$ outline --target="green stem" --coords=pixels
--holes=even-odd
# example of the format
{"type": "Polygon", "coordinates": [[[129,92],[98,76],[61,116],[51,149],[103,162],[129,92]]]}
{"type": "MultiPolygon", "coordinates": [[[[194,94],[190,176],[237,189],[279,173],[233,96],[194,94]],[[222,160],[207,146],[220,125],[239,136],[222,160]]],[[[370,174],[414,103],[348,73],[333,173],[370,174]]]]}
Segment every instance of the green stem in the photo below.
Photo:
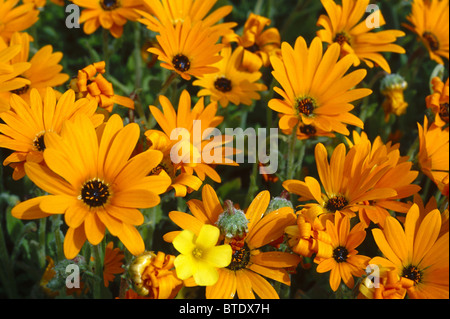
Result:
{"type": "Polygon", "coordinates": [[[109,30],[103,28],[102,31],[102,45],[103,55],[103,59],[105,63],[105,70],[106,75],[109,75],[109,67],[110,53],[111,53],[109,49],[109,30]]]}
{"type": "Polygon", "coordinates": [[[15,278],[13,270],[6,245],[2,224],[0,224],[0,260],[1,264],[0,275],[0,281],[6,293],[9,298],[16,298],[17,296],[16,286],[14,278],[15,278]]]}
{"type": "Polygon", "coordinates": [[[59,262],[65,258],[64,253],[63,244],[63,240],[60,228],[61,223],[61,215],[55,215],[53,217],[52,215],[53,230],[55,235],[55,239],[57,254],[57,258],[59,262]]]}
{"type": "Polygon", "coordinates": [[[253,199],[254,199],[254,195],[258,188],[256,183],[258,171],[258,161],[255,162],[253,166],[252,173],[250,177],[250,183],[247,194],[245,200],[244,207],[248,207],[253,199]]]}
{"type": "Polygon", "coordinates": [[[141,101],[139,93],[142,86],[142,69],[143,71],[141,52],[140,54],[141,48],[141,24],[135,21],[134,38],[134,42],[135,46],[134,50],[135,70],[135,84],[134,82],[136,93],[135,91],[136,96],[135,101],[135,111],[138,113],[139,117],[143,119],[146,116],[143,110],[141,101]]]}
{"type": "Polygon", "coordinates": [[[297,124],[293,129],[292,133],[289,137],[288,148],[288,154],[287,165],[285,175],[286,180],[289,180],[293,178],[295,173],[294,161],[295,153],[295,149],[297,138],[296,134],[297,130],[297,124]]]}
{"type": "Polygon", "coordinates": [[[38,252],[39,262],[41,269],[45,267],[46,261],[45,256],[46,258],[46,226],[47,218],[41,218],[39,221],[38,237],[39,239],[39,250],[38,252]]]}
{"type": "Polygon", "coordinates": [[[100,299],[102,298],[103,272],[103,261],[101,249],[101,244],[97,244],[99,245],[91,245],[91,249],[95,264],[95,270],[94,268],[95,277],[93,293],[95,299],[100,299]]]}
{"type": "Polygon", "coordinates": [[[159,93],[159,95],[164,95],[171,84],[177,76],[177,73],[172,71],[170,75],[163,84],[159,93]]]}

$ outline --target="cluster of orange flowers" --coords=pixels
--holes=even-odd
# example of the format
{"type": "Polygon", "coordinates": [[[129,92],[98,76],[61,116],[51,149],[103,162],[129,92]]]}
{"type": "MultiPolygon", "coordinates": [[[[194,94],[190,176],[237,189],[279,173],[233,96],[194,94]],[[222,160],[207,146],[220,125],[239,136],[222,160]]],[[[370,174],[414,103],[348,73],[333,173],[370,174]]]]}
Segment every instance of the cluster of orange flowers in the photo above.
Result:
{"type": "MultiPolygon", "coordinates": [[[[16,218],[30,220],[63,214],[66,226],[63,247],[65,257],[70,260],[77,258],[87,241],[95,247],[111,236],[116,237],[135,258],[123,269],[124,253],[110,244],[105,248],[103,262],[105,287],[122,273],[121,298],[172,298],[183,292],[183,287],[206,286],[206,298],[280,298],[274,282],[290,285],[292,276],[310,260],[315,263],[317,273],[329,273],[330,290],[337,291],[342,284],[354,289],[358,277],[358,298],[449,298],[448,258],[449,134],[449,82],[435,76],[431,83],[432,93],[423,101],[417,101],[417,112],[423,104],[424,122],[418,125],[418,151],[415,165],[408,156],[402,156],[399,144],[385,143],[378,137],[371,141],[364,131],[364,121],[353,113],[354,102],[372,94],[372,90],[361,86],[369,68],[379,68],[390,75],[390,66],[383,53],[405,54],[405,50],[395,42],[406,34],[398,30],[375,30],[387,23],[379,10],[364,18],[370,0],[343,0],[341,5],[331,0],[320,0],[326,13],[319,17],[316,37],[309,43],[300,35],[292,46],[283,40],[268,18],[252,13],[238,34],[235,22],[222,22],[232,11],[232,6],[215,7],[217,0],[71,1],[83,8],[80,19],[85,33],[91,34],[101,27],[120,39],[129,20],[139,23],[156,34],[154,45],[148,49],[170,73],[167,86],[176,76],[198,88],[197,97],[182,89],[177,102],[161,93],[157,105],[149,105],[150,116],[159,127],[147,129],[114,113],[116,104],[134,112],[135,99],[115,94],[114,86],[108,78],[105,61],[96,61],[80,70],[70,81],[60,62],[64,55],[48,45],[30,51],[34,38],[26,32],[37,20],[43,1],[0,0],[0,147],[10,152],[2,164],[11,167],[14,181],[27,177],[46,194],[18,202],[10,213],[16,218]],[[268,190],[260,191],[246,208],[219,197],[207,178],[216,183],[223,182],[215,163],[237,166],[236,162],[226,160],[224,155],[235,152],[227,135],[211,138],[210,132],[227,120],[218,111],[230,105],[251,105],[270,89],[262,81],[263,69],[271,69],[277,96],[267,100],[267,107],[278,113],[278,126],[293,145],[318,137],[345,136],[345,141],[330,151],[324,143],[317,143],[314,150],[318,179],[308,175],[301,181],[292,176],[280,176],[285,194],[272,198],[268,190]],[[201,191],[201,200],[192,198],[186,202],[189,212],[171,211],[167,216],[182,230],[165,233],[163,240],[173,245],[178,255],[151,251],[144,241],[139,227],[146,222],[142,210],[159,206],[164,197],[184,198],[201,191]],[[439,189],[439,196],[424,204],[420,196],[421,187],[414,183],[421,172],[439,189]],[[369,231],[380,251],[379,256],[371,257],[360,254],[357,249],[366,239],[369,231]],[[172,133],[178,130],[194,133],[198,129],[202,138],[173,139],[172,133]],[[209,153],[212,141],[219,154],[213,163],[202,160],[202,154],[209,153]],[[174,161],[173,146],[183,146],[190,151],[174,161]],[[374,281],[367,269],[376,269],[378,274],[374,281]],[[425,114],[427,108],[434,114],[431,121],[425,114]],[[64,84],[69,88],[61,92],[56,88],[64,84]]],[[[414,0],[408,26],[423,42],[431,59],[440,64],[449,59],[448,42],[449,0],[414,0]]],[[[405,114],[408,105],[403,99],[404,85],[401,78],[394,77],[383,87],[385,116],[405,114]]],[[[45,276],[45,285],[54,275],[51,266],[45,276]]]]}

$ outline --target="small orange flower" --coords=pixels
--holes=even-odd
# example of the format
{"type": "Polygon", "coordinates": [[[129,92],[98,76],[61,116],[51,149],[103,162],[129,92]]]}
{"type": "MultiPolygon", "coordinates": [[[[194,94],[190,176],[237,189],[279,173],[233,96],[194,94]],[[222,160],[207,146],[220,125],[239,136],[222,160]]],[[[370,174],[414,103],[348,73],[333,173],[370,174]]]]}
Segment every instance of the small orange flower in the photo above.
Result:
{"type": "Polygon", "coordinates": [[[323,211],[318,204],[311,207],[303,209],[297,213],[297,225],[294,225],[286,227],[285,232],[288,237],[288,243],[294,252],[302,256],[311,257],[314,253],[318,257],[323,257],[329,255],[332,250],[331,243],[331,239],[329,235],[326,231],[326,221],[333,218],[332,214],[323,213],[323,211]]]}
{"type": "Polygon", "coordinates": [[[439,188],[443,192],[448,191],[449,177],[449,127],[442,128],[432,123],[429,127],[427,118],[425,115],[423,126],[418,123],[418,129],[420,144],[418,156],[418,161],[422,172],[430,178],[439,188]]]}
{"type": "Polygon", "coordinates": [[[115,103],[134,110],[134,101],[130,98],[121,96],[114,93],[113,85],[101,74],[105,73],[105,61],[100,61],[89,65],[78,71],[78,76],[71,81],[71,88],[78,94],[78,98],[84,98],[96,100],[99,106],[111,112],[115,103]]]}
{"type": "Polygon", "coordinates": [[[162,252],[152,253],[154,252],[144,252],[133,261],[129,271],[133,283],[134,289],[138,294],[140,296],[144,296],[153,299],[170,299],[174,298],[182,286],[182,282],[176,275],[174,264],[175,256],[171,255],[166,255],[162,252]]]}
{"type": "Polygon", "coordinates": [[[367,277],[361,284],[359,289],[361,293],[365,298],[372,299],[402,299],[405,297],[407,289],[413,286],[414,282],[407,278],[403,277],[399,277],[396,271],[392,268],[382,267],[378,267],[378,272],[379,278],[377,278],[377,282],[373,282],[367,277]]]}
{"type": "Polygon", "coordinates": [[[276,28],[272,28],[264,29],[272,22],[268,18],[252,13],[251,12],[245,24],[242,36],[235,34],[231,34],[224,37],[224,41],[237,42],[239,46],[243,46],[244,50],[241,67],[250,72],[257,72],[262,66],[266,67],[270,65],[270,56],[280,54],[281,50],[281,38],[279,32],[276,28]]]}
{"type": "Polygon", "coordinates": [[[112,241],[107,244],[105,251],[103,271],[104,284],[107,288],[110,282],[114,281],[115,275],[123,273],[126,270],[121,266],[123,265],[124,253],[118,248],[113,248],[113,243],[112,241]]]}
{"type": "Polygon", "coordinates": [[[325,257],[316,257],[314,261],[318,263],[317,272],[322,273],[330,271],[330,285],[333,291],[337,290],[342,280],[348,288],[353,288],[354,284],[354,280],[353,276],[360,277],[365,273],[365,269],[371,257],[359,255],[356,249],[365,239],[366,233],[361,223],[350,229],[350,218],[338,212],[335,215],[334,225],[329,219],[326,223],[326,229],[331,239],[332,253],[325,257]]]}
{"type": "Polygon", "coordinates": [[[445,83],[438,77],[434,77],[431,81],[433,93],[426,98],[426,102],[427,108],[431,109],[435,116],[434,122],[437,126],[442,127],[449,123],[449,81],[448,77],[445,83]]]}

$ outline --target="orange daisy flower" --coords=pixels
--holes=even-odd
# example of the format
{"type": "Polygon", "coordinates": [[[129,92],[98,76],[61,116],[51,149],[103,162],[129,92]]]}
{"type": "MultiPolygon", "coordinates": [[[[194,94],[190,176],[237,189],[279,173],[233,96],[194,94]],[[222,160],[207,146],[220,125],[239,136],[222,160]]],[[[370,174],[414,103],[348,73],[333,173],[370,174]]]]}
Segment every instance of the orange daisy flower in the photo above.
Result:
{"type": "Polygon", "coordinates": [[[387,217],[384,229],[373,229],[372,232],[376,243],[385,257],[374,257],[369,263],[394,268],[397,275],[412,280],[415,284],[406,290],[409,298],[418,299],[428,298],[433,299],[449,299],[449,276],[448,272],[449,266],[449,233],[447,232],[439,238],[439,234],[441,229],[441,215],[438,210],[434,210],[427,214],[423,220],[419,222],[419,211],[418,206],[414,203],[406,216],[406,220],[403,228],[399,221],[392,217],[387,217]]]}
{"type": "Polygon", "coordinates": [[[117,248],[113,248],[113,243],[112,241],[107,244],[105,251],[103,266],[103,279],[105,287],[109,287],[110,282],[114,281],[115,275],[121,274],[125,272],[125,268],[122,268],[124,256],[124,252],[117,248]]]}
{"type": "Polygon", "coordinates": [[[432,180],[442,192],[446,189],[448,193],[449,175],[449,128],[442,128],[434,124],[428,125],[428,119],[425,115],[423,126],[418,123],[418,131],[420,143],[418,157],[418,161],[422,172],[432,180]]]}
{"type": "MultiPolygon", "coordinates": [[[[12,59],[19,54],[22,48],[19,44],[7,46],[4,40],[0,37],[0,93],[5,92],[17,90],[21,89],[30,84],[30,81],[24,78],[19,76],[32,66],[29,62],[20,62],[12,63],[12,59]]],[[[4,111],[9,110],[10,106],[9,100],[3,99],[0,98],[0,113],[4,111]]]]}
{"type": "Polygon", "coordinates": [[[382,187],[375,187],[376,184],[391,167],[386,156],[375,158],[368,166],[365,161],[368,157],[369,148],[365,147],[352,147],[346,155],[345,145],[342,143],[335,148],[329,163],[327,150],[323,144],[320,143],[315,146],[315,157],[318,173],[324,189],[326,193],[322,193],[321,185],[315,178],[308,176],[304,181],[292,180],[287,180],[283,182],[283,187],[290,192],[299,195],[299,201],[311,201],[316,202],[302,205],[307,207],[319,204],[325,212],[331,213],[340,212],[351,217],[361,208],[365,206],[364,202],[368,202],[393,198],[398,195],[394,188],[382,182],[382,187]]]}
{"type": "Polygon", "coordinates": [[[91,121],[85,116],[78,116],[73,121],[65,121],[60,135],[53,132],[45,133],[45,146],[44,157],[47,167],[31,162],[25,164],[25,172],[35,184],[49,194],[21,202],[12,209],[12,216],[21,219],[34,219],[46,217],[55,214],[65,214],[65,223],[69,226],[64,239],[64,253],[67,259],[73,259],[79,252],[87,239],[93,245],[99,244],[105,236],[106,228],[114,236],[118,237],[132,255],[138,255],[145,251],[144,241],[136,227],[144,223],[144,218],[139,209],[152,207],[161,203],[158,195],[165,192],[170,184],[170,178],[163,172],[156,176],[148,176],[149,172],[158,165],[163,156],[159,151],[148,150],[130,158],[140,135],[139,124],[133,123],[123,126],[123,120],[114,113],[101,130],[96,131],[91,121]]]}
{"type": "Polygon", "coordinates": [[[299,123],[313,126],[323,131],[340,133],[344,135],[350,134],[345,124],[354,125],[363,128],[363,121],[349,112],[354,108],[351,102],[371,94],[371,90],[363,88],[352,89],[365,77],[367,71],[362,69],[354,71],[344,77],[344,73],[352,66],[352,57],[345,57],[339,61],[340,48],[338,44],[333,44],[329,46],[325,53],[322,52],[323,48],[322,42],[317,36],[312,42],[309,49],[303,37],[298,37],[293,48],[286,42],[282,43],[281,53],[282,59],[275,56],[270,57],[274,71],[272,73],[283,89],[275,87],[274,90],[284,98],[282,99],[271,99],[268,104],[270,108],[282,114],[278,124],[281,130],[292,132],[293,128],[297,127],[297,135],[299,135],[299,123]]]}
{"type": "Polygon", "coordinates": [[[191,96],[185,89],[181,94],[176,110],[167,97],[161,95],[159,99],[163,112],[155,106],[150,106],[150,110],[163,132],[157,133],[153,130],[146,131],[145,134],[151,143],[150,148],[163,150],[166,157],[161,164],[161,168],[167,172],[172,178],[171,186],[176,190],[176,196],[186,196],[186,186],[196,191],[207,176],[216,182],[221,183],[221,176],[214,170],[215,165],[238,165],[233,161],[225,156],[233,154],[234,150],[224,146],[230,141],[226,136],[220,135],[209,138],[210,134],[222,121],[224,117],[216,116],[218,106],[214,101],[205,107],[203,98],[199,99],[191,110],[191,96]],[[195,173],[201,181],[187,177],[195,173]]]}
{"type": "Polygon", "coordinates": [[[324,43],[338,43],[341,48],[341,57],[348,55],[352,57],[354,66],[359,66],[361,59],[368,67],[373,68],[374,64],[379,65],[386,73],[391,73],[389,65],[385,58],[379,52],[386,52],[405,53],[405,51],[401,46],[394,44],[398,37],[402,37],[406,34],[399,30],[385,30],[377,32],[370,32],[382,26],[386,23],[383,16],[378,9],[362,21],[361,20],[365,14],[370,0],[342,0],[342,6],[337,4],[331,0],[321,0],[323,6],[327,12],[328,16],[324,15],[320,15],[317,25],[324,27],[316,33],[324,43]]]}
{"type": "MultiPolygon", "coordinates": [[[[43,98],[47,87],[56,87],[63,84],[69,79],[69,75],[61,72],[63,68],[59,63],[64,55],[60,52],[53,52],[53,47],[49,45],[44,46],[37,51],[32,57],[29,56],[30,50],[30,36],[26,33],[19,33],[17,32],[12,35],[10,45],[21,45],[21,52],[10,61],[13,63],[19,63],[28,62],[32,65],[18,76],[30,81],[30,83],[22,87],[6,92],[0,92],[0,101],[3,100],[3,103],[8,103],[12,93],[19,95],[28,103],[30,102],[30,93],[33,88],[37,89],[43,98]]],[[[59,97],[60,93],[56,91],[59,97]]]]}
{"type": "Polygon", "coordinates": [[[116,38],[121,38],[123,31],[123,27],[127,21],[135,21],[139,18],[139,14],[134,9],[142,9],[142,1],[132,0],[100,0],[96,1],[88,0],[72,0],[73,3],[81,7],[85,8],[81,13],[79,21],[80,23],[84,23],[83,30],[86,34],[93,34],[100,26],[104,29],[109,30],[112,36],[116,38]]]}
{"type": "Polygon", "coordinates": [[[233,32],[232,28],[238,24],[234,22],[219,22],[229,14],[233,8],[231,5],[217,7],[213,12],[209,12],[216,4],[218,0],[143,0],[145,9],[136,11],[144,17],[138,20],[138,21],[146,25],[148,29],[159,33],[171,24],[175,26],[180,21],[182,22],[190,18],[193,25],[200,21],[206,29],[219,37],[233,32]]]}
{"type": "Polygon", "coordinates": [[[353,143],[348,138],[347,141],[350,147],[359,147],[370,152],[365,156],[366,162],[365,168],[369,169],[375,163],[381,163],[375,166],[386,165],[390,166],[388,170],[376,181],[374,188],[385,189],[391,188],[398,194],[394,196],[388,196],[387,194],[383,197],[364,202],[365,205],[360,207],[359,212],[359,218],[367,227],[372,222],[383,227],[385,218],[390,215],[389,210],[401,213],[406,213],[411,205],[398,200],[409,198],[409,197],[418,193],[421,189],[420,185],[413,184],[420,172],[411,170],[413,164],[407,156],[401,156],[399,150],[400,144],[393,144],[390,142],[384,144],[379,136],[371,143],[368,139],[367,134],[363,132],[360,134],[353,130],[353,143]]]}
{"type": "Polygon", "coordinates": [[[28,103],[18,95],[12,93],[11,100],[11,109],[6,112],[0,113],[0,117],[6,124],[0,126],[0,146],[11,150],[14,152],[4,160],[3,165],[9,165],[14,169],[12,177],[15,181],[25,176],[24,163],[29,162],[44,164],[44,160],[43,153],[46,147],[44,136],[49,132],[60,133],[66,120],[72,120],[80,114],[84,114],[89,117],[95,127],[99,126],[103,121],[104,117],[100,114],[96,114],[97,104],[93,101],[82,99],[75,101],[75,93],[71,90],[67,90],[57,101],[57,94],[53,88],[47,88],[46,92],[43,99],[36,89],[30,90],[30,102],[28,103]]]}
{"type": "Polygon", "coordinates": [[[314,261],[318,263],[317,272],[322,273],[331,271],[329,280],[332,291],[337,291],[342,280],[348,288],[353,288],[354,284],[354,280],[353,276],[360,277],[365,273],[365,269],[368,264],[370,257],[359,255],[356,249],[365,239],[366,233],[362,225],[358,224],[352,228],[350,226],[350,218],[338,212],[335,215],[335,220],[333,224],[329,219],[326,223],[326,229],[331,239],[332,253],[326,257],[316,257],[314,261]]]}
{"type": "Polygon", "coordinates": [[[435,115],[434,123],[439,127],[442,127],[449,123],[449,81],[448,77],[445,83],[438,77],[434,77],[431,81],[433,93],[426,97],[426,102],[427,108],[432,110],[435,115]]]}
{"type": "Polygon", "coordinates": [[[412,3],[412,12],[407,18],[412,25],[402,24],[407,28],[418,35],[419,38],[428,50],[431,59],[440,64],[444,64],[443,58],[449,59],[449,29],[448,25],[449,17],[449,0],[429,0],[425,1],[421,0],[414,0],[412,3]]]}
{"type": "Polygon", "coordinates": [[[218,68],[211,66],[222,58],[218,53],[224,45],[217,42],[219,38],[200,22],[193,24],[189,18],[182,22],[178,22],[174,25],[170,24],[164,26],[156,37],[161,48],[153,47],[148,49],[149,52],[158,55],[158,59],[162,61],[161,66],[167,69],[174,71],[186,80],[190,80],[191,76],[200,77],[206,74],[218,72],[218,68]]]}
{"type": "Polygon", "coordinates": [[[270,65],[270,56],[280,54],[281,38],[278,29],[274,28],[265,29],[265,27],[270,25],[271,23],[270,19],[250,12],[250,14],[245,24],[241,36],[234,33],[224,37],[224,42],[237,42],[238,46],[243,46],[244,50],[241,67],[248,72],[254,72],[259,70],[262,66],[266,67],[270,65]]]}
{"type": "Polygon", "coordinates": [[[26,3],[18,5],[19,0],[0,0],[0,37],[2,38],[7,42],[9,42],[12,34],[16,32],[20,32],[24,31],[30,27],[38,21],[39,10],[35,9],[34,4],[32,3],[26,3]]]}
{"type": "Polygon", "coordinates": [[[256,100],[260,99],[259,91],[267,90],[266,85],[256,82],[261,78],[262,74],[258,71],[250,72],[242,71],[240,67],[243,56],[245,55],[243,47],[237,47],[233,52],[232,48],[227,46],[222,49],[220,55],[223,59],[213,65],[220,71],[210,74],[206,74],[194,81],[193,85],[201,86],[203,88],[198,92],[198,96],[210,96],[211,100],[219,102],[222,107],[227,107],[230,102],[236,105],[244,104],[245,105],[250,105],[256,100]]]}

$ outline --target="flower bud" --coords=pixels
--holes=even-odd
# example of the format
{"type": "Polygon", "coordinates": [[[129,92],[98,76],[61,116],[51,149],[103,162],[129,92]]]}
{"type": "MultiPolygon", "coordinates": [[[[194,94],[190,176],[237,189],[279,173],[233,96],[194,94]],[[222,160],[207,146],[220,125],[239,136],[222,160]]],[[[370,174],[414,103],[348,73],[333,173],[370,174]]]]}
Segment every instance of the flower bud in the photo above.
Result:
{"type": "Polygon", "coordinates": [[[216,223],[220,230],[223,235],[228,238],[244,238],[248,230],[248,220],[245,215],[243,211],[234,207],[231,201],[227,200],[225,203],[226,208],[223,213],[219,215],[218,221],[216,223]]]}

